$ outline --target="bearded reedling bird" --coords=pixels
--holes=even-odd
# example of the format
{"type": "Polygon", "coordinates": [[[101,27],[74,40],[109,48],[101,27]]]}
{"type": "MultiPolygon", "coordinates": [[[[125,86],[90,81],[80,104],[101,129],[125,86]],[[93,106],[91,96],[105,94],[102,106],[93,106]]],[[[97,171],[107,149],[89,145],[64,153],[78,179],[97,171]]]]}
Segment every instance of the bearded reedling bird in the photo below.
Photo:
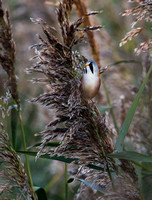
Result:
{"type": "Polygon", "coordinates": [[[93,60],[90,60],[86,62],[85,66],[85,70],[81,80],[81,85],[83,94],[86,99],[91,99],[96,96],[99,90],[101,82],[100,74],[99,73],[99,69],[97,65],[93,60]]]}

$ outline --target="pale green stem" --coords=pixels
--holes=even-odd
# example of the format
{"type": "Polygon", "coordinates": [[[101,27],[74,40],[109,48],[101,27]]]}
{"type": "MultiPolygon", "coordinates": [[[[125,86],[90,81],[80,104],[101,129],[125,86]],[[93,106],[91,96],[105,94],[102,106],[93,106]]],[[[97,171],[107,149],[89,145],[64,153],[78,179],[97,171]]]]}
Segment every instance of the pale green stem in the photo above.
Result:
{"type": "MultiPolygon", "coordinates": [[[[21,114],[20,106],[18,104],[18,111],[20,124],[22,135],[23,143],[24,147],[24,151],[27,151],[26,144],[25,134],[24,131],[23,122],[21,114]]],[[[33,198],[36,199],[35,196],[33,184],[30,170],[29,160],[27,155],[25,155],[26,162],[26,166],[28,175],[31,188],[33,194],[33,198]]]]}
{"type": "Polygon", "coordinates": [[[152,172],[152,169],[147,167],[142,164],[135,161],[131,161],[136,165],[137,165],[145,170],[149,172],[152,172]]]}
{"type": "Polygon", "coordinates": [[[62,175],[63,177],[63,173],[61,172],[58,173],[54,176],[53,177],[50,181],[45,187],[46,188],[44,188],[46,192],[49,192],[50,188],[55,184],[57,183],[57,182],[61,177],[62,175]]]}
{"type": "Polygon", "coordinates": [[[65,163],[65,200],[68,200],[68,165],[69,164],[65,163]]]}

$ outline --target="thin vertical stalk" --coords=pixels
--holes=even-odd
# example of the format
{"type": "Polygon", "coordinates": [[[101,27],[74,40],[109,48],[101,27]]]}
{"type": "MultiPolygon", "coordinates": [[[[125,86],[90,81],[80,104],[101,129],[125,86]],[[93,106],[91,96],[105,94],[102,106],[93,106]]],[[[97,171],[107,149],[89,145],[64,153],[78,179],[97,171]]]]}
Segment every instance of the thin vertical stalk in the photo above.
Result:
{"type": "Polygon", "coordinates": [[[116,120],[113,109],[110,98],[108,90],[103,76],[101,73],[102,81],[102,83],[105,91],[108,103],[111,108],[110,111],[113,121],[115,128],[118,134],[119,134],[119,130],[116,120]]]}
{"type": "Polygon", "coordinates": [[[45,189],[46,193],[49,192],[50,188],[54,186],[54,184],[58,183],[57,182],[61,177],[62,175],[63,177],[63,173],[61,172],[59,172],[54,176],[53,177],[47,185],[46,185],[44,189],[45,189]]]}
{"type": "Polygon", "coordinates": [[[12,146],[15,151],[16,149],[16,131],[18,120],[17,121],[18,115],[18,113],[14,107],[11,111],[11,128],[12,142],[12,146]]]}
{"type": "MultiPolygon", "coordinates": [[[[91,31],[87,31],[88,39],[91,49],[93,57],[93,58],[98,65],[99,67],[100,65],[100,60],[99,47],[95,40],[94,33],[91,31]]],[[[82,17],[86,15],[88,13],[86,3],[85,5],[85,0],[74,0],[75,6],[76,4],[76,9],[78,13],[79,16],[82,17]]],[[[86,26],[90,27],[91,25],[91,23],[89,17],[85,17],[87,18],[84,18],[83,23],[84,27],[88,27],[86,26]]]]}
{"type": "MultiPolygon", "coordinates": [[[[22,134],[23,143],[24,149],[24,151],[27,151],[26,144],[25,134],[24,131],[23,122],[21,112],[19,104],[18,107],[18,112],[19,116],[20,126],[22,134]]],[[[35,197],[33,183],[30,170],[29,160],[27,155],[25,155],[26,162],[26,166],[28,175],[31,188],[33,195],[34,200],[35,198],[34,195],[35,197]]]]}
{"type": "Polygon", "coordinates": [[[65,163],[65,200],[68,200],[68,165],[69,164],[65,163]]]}

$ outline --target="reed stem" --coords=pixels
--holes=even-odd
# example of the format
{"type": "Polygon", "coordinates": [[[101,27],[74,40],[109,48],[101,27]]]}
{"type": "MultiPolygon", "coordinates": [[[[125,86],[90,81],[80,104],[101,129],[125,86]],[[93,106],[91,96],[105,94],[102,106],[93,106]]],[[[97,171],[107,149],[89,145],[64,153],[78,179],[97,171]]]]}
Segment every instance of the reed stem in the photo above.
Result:
{"type": "Polygon", "coordinates": [[[65,163],[65,200],[68,200],[68,165],[69,164],[65,163]]]}
{"type": "MultiPolygon", "coordinates": [[[[20,105],[18,105],[18,112],[19,116],[20,126],[22,134],[23,143],[24,147],[24,151],[27,151],[26,142],[24,130],[22,117],[21,112],[20,105]]],[[[31,188],[34,200],[35,199],[37,199],[35,197],[33,183],[30,170],[29,160],[27,155],[25,155],[26,162],[26,166],[28,175],[31,188]]]]}
{"type": "Polygon", "coordinates": [[[119,130],[116,119],[114,113],[113,108],[111,102],[111,101],[107,87],[103,76],[101,73],[102,81],[102,83],[105,91],[108,103],[111,108],[110,111],[110,113],[112,117],[115,128],[118,134],[119,134],[119,130]]]}

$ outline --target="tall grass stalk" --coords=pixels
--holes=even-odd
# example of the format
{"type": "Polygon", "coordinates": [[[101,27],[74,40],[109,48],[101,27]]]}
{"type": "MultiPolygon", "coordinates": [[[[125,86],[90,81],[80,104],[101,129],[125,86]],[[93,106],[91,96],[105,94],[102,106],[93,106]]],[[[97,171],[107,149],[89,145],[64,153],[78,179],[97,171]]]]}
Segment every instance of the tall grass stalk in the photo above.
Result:
{"type": "Polygon", "coordinates": [[[111,101],[108,89],[107,88],[103,75],[101,73],[103,87],[104,87],[105,92],[108,103],[111,108],[110,111],[110,113],[112,117],[115,128],[118,134],[119,134],[119,130],[115,116],[111,102],[111,101]]]}
{"type": "Polygon", "coordinates": [[[45,189],[46,193],[49,192],[50,188],[56,184],[58,182],[56,181],[60,181],[59,180],[63,174],[61,173],[63,172],[60,172],[58,173],[54,176],[52,178],[48,184],[46,185],[44,189],[45,189]]]}
{"type": "Polygon", "coordinates": [[[68,200],[68,165],[69,164],[65,163],[65,200],[68,200]]]}
{"type": "MultiPolygon", "coordinates": [[[[20,106],[18,104],[18,113],[19,117],[20,125],[22,136],[23,141],[24,151],[27,151],[26,142],[24,129],[22,117],[21,112],[20,106]]],[[[35,197],[33,183],[31,175],[30,167],[29,162],[28,155],[25,155],[26,162],[26,166],[28,175],[31,188],[33,195],[34,200],[35,198],[34,195],[35,197]]]]}

